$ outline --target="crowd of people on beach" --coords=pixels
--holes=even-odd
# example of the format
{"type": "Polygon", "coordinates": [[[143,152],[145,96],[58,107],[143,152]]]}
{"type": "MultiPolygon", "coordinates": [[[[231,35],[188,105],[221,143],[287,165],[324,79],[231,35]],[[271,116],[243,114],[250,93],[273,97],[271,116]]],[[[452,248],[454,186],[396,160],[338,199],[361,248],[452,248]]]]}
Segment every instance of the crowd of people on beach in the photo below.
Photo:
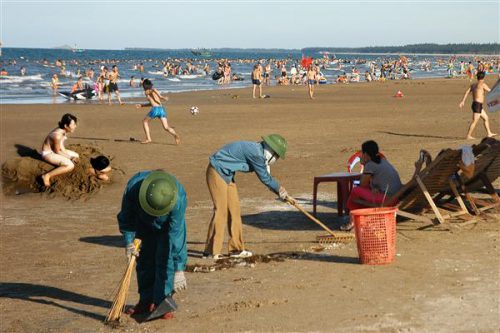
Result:
{"type": "MultiPolygon", "coordinates": [[[[167,79],[174,84],[182,79],[204,78],[214,80],[219,86],[229,86],[234,82],[245,81],[247,74],[235,73],[233,64],[245,65],[254,64],[258,66],[259,74],[253,69],[249,76],[252,85],[259,89],[260,93],[258,97],[263,97],[262,87],[274,84],[281,86],[302,85],[307,87],[310,99],[314,97],[314,86],[326,83],[346,84],[364,82],[383,82],[387,80],[413,79],[415,71],[430,72],[434,70],[433,66],[441,68],[445,65],[448,78],[463,77],[472,80],[478,72],[490,73],[500,70],[500,59],[496,57],[479,57],[464,59],[456,56],[428,58],[416,58],[401,55],[396,57],[382,56],[375,60],[362,58],[347,59],[325,54],[309,63],[299,59],[229,59],[225,58],[213,60],[192,58],[144,59],[137,60],[107,59],[84,60],[74,59],[69,60],[57,59],[52,63],[48,59],[36,60],[32,62],[52,70],[50,86],[55,96],[61,89],[61,77],[65,80],[74,80],[67,94],[69,98],[98,99],[111,105],[113,94],[119,104],[123,104],[119,85],[126,83],[125,89],[129,92],[142,87],[142,83],[146,78],[153,82],[167,79]],[[127,78],[122,78],[118,66],[126,68],[127,78]],[[332,71],[337,76],[331,78],[332,71]],[[365,68],[363,73],[360,68],[365,68]]],[[[0,77],[8,77],[9,73],[5,67],[16,67],[20,76],[28,75],[26,66],[17,67],[16,59],[2,60],[0,77]]]]}
{"type": "MultiPolygon", "coordinates": [[[[175,176],[164,170],[146,170],[137,172],[129,179],[124,192],[120,211],[117,215],[119,230],[123,234],[127,259],[137,256],[137,272],[140,298],[136,306],[127,309],[127,314],[134,315],[143,313],[150,314],[157,309],[164,309],[159,317],[170,320],[175,307],[165,305],[175,304],[172,297],[175,292],[180,292],[188,287],[184,272],[187,260],[187,248],[185,215],[187,207],[187,195],[183,186],[175,176]],[[143,240],[140,253],[134,244],[135,237],[143,240]]],[[[243,237],[240,203],[235,176],[237,172],[253,172],[265,186],[285,202],[294,204],[295,200],[271,174],[271,168],[276,161],[285,158],[288,148],[287,140],[279,134],[270,134],[257,141],[235,141],[223,146],[210,156],[206,170],[206,181],[213,203],[213,215],[209,224],[203,257],[218,260],[226,258],[248,258],[254,254],[245,247],[243,237]],[[228,253],[224,253],[223,244],[226,226],[229,232],[228,253]]],[[[349,210],[384,204],[387,197],[393,197],[403,186],[397,170],[381,153],[377,142],[369,140],[361,144],[361,162],[364,168],[359,185],[351,191],[347,204],[349,210]]],[[[55,168],[39,176],[44,188],[49,188],[58,176],[71,172],[80,161],[79,154],[66,148],[65,141],[77,129],[77,117],[71,114],[64,114],[56,128],[49,133],[42,144],[41,158],[55,168]]],[[[152,142],[149,127],[150,120],[158,117],[166,131],[174,137],[176,144],[180,144],[180,136],[167,122],[167,113],[161,101],[169,101],[154,86],[151,80],[143,78],[141,85],[148,102],[144,104],[136,104],[136,108],[151,107],[143,122],[146,139],[142,143],[152,142]]],[[[491,131],[487,115],[483,108],[486,94],[491,90],[484,81],[486,68],[484,64],[478,64],[477,80],[465,93],[458,106],[463,107],[470,92],[473,97],[472,108],[473,119],[467,134],[467,139],[473,139],[472,134],[478,121],[482,118],[491,144],[498,144],[493,138],[496,134],[491,131]]],[[[111,102],[111,93],[115,91],[117,99],[121,103],[116,80],[120,77],[117,65],[112,65],[110,73],[104,65],[96,80],[100,90],[108,92],[108,102],[111,102]]],[[[103,181],[109,181],[111,168],[109,160],[106,156],[95,156],[90,161],[89,175],[103,181]]],[[[264,98],[262,87],[272,72],[256,63],[252,72],[253,98],[264,98]]],[[[310,99],[314,99],[314,88],[317,84],[320,64],[310,63],[304,75],[310,99]]],[[[221,62],[219,68],[225,77],[231,74],[229,63],[221,62]]],[[[287,76],[286,63],[281,62],[282,77],[287,76]]],[[[352,223],[348,222],[340,228],[347,231],[352,229],[352,223]]],[[[73,88],[77,90],[83,86],[80,77],[73,88]]],[[[405,63],[402,59],[396,67],[405,70],[405,63]]],[[[390,76],[391,69],[384,70],[380,70],[390,76]]],[[[301,75],[298,70],[291,75],[301,75]]],[[[92,72],[86,74],[92,76],[92,72]]]]}
{"type": "MultiPolygon", "coordinates": [[[[171,304],[173,294],[187,288],[187,281],[184,274],[187,260],[187,248],[185,216],[187,205],[187,195],[183,186],[175,176],[164,170],[143,170],[132,175],[125,188],[120,211],[117,216],[119,230],[123,234],[127,259],[138,256],[137,274],[140,298],[137,305],[126,310],[128,314],[151,313],[166,303],[171,304]],[[135,237],[143,240],[140,253],[134,244],[135,237]]],[[[167,112],[163,102],[170,100],[154,85],[155,81],[149,78],[145,64],[153,62],[152,69],[164,76],[203,76],[225,86],[246,78],[233,72],[232,62],[252,64],[251,81],[253,98],[269,98],[263,92],[263,87],[271,85],[273,81],[278,85],[299,85],[307,87],[307,97],[315,99],[315,88],[327,79],[321,72],[332,69],[341,70],[349,65],[350,71],[338,75],[334,82],[344,84],[360,82],[362,77],[359,66],[367,66],[363,79],[368,82],[413,78],[409,59],[404,56],[394,59],[383,59],[379,62],[358,59],[350,60],[325,57],[314,60],[272,59],[219,59],[213,72],[209,62],[192,59],[178,59],[134,61],[131,70],[141,77],[139,83],[133,74],[127,84],[132,88],[142,89],[147,102],[135,104],[136,108],[151,107],[143,120],[145,139],[140,143],[147,144],[152,142],[149,124],[152,119],[159,119],[165,131],[171,135],[177,145],[181,142],[178,132],[169,124],[167,112]]],[[[226,258],[246,258],[254,255],[246,248],[243,237],[240,203],[235,176],[237,172],[253,172],[265,186],[284,202],[294,204],[295,200],[271,174],[271,168],[275,162],[285,158],[288,148],[287,140],[279,134],[269,134],[256,141],[236,141],[228,143],[209,156],[205,178],[213,203],[213,214],[209,224],[203,257],[218,260],[226,258]],[[223,250],[226,226],[229,232],[228,252],[223,250]]],[[[384,203],[387,196],[392,196],[403,187],[398,171],[380,152],[378,144],[371,139],[361,144],[361,159],[364,169],[359,186],[353,188],[347,203],[350,210],[384,203]]],[[[38,176],[41,187],[49,189],[61,175],[71,173],[80,161],[79,153],[65,147],[66,140],[77,128],[78,118],[70,113],[63,115],[56,128],[49,132],[42,144],[41,159],[55,168],[38,176]]],[[[462,109],[469,94],[472,93],[472,120],[465,138],[471,139],[478,121],[482,119],[489,139],[497,135],[490,128],[489,119],[483,107],[486,95],[491,89],[484,81],[485,75],[500,67],[500,59],[480,59],[476,63],[461,61],[459,71],[455,70],[456,57],[452,57],[442,62],[447,65],[449,77],[462,76],[471,80],[476,77],[477,81],[468,88],[459,104],[462,109]]],[[[118,66],[124,66],[124,62],[116,59],[88,61],[85,65],[75,60],[69,61],[70,66],[91,66],[77,71],[70,95],[91,89],[96,93],[98,100],[111,104],[113,94],[120,105],[124,104],[119,89],[120,72],[118,66]]],[[[112,168],[108,157],[102,155],[91,157],[88,175],[104,182],[109,182],[112,168]]],[[[66,61],[58,59],[53,65],[45,59],[40,63],[60,71],[52,74],[51,86],[54,92],[59,91],[59,76],[68,77],[66,61]]],[[[172,318],[173,307],[166,307],[160,317],[166,319],[172,318]]],[[[422,70],[431,70],[431,63],[425,60],[420,63],[422,70]]],[[[352,224],[348,222],[341,229],[352,230],[352,224]]],[[[20,75],[27,75],[24,67],[20,75]]]]}

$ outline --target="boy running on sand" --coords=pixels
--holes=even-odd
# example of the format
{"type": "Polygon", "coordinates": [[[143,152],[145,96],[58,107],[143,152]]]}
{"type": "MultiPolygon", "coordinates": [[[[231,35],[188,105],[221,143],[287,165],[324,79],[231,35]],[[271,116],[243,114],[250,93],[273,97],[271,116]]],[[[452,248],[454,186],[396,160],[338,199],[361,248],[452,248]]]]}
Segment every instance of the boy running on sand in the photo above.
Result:
{"type": "Polygon", "coordinates": [[[158,90],[153,88],[153,83],[149,79],[145,79],[142,84],[145,94],[150,103],[142,104],[136,104],[136,107],[139,108],[148,106],[152,106],[151,110],[146,116],[143,121],[143,125],[146,136],[146,140],[140,143],[147,144],[152,142],[150,134],[149,123],[150,119],[158,118],[160,119],[165,130],[174,136],[176,144],[180,144],[180,137],[171,126],[170,128],[167,121],[167,114],[164,108],[161,103],[161,99],[168,101],[168,97],[163,97],[158,90]]]}
{"type": "Polygon", "coordinates": [[[496,133],[492,133],[490,129],[488,116],[483,108],[485,93],[484,91],[488,92],[491,90],[488,86],[484,81],[485,73],[483,72],[477,72],[477,78],[478,82],[470,86],[467,90],[459,106],[461,108],[464,106],[466,98],[471,91],[473,96],[473,101],[471,106],[473,114],[473,119],[468,131],[466,139],[475,139],[472,134],[480,118],[482,118],[484,123],[485,128],[487,132],[487,137],[492,137],[497,135],[496,133]]]}

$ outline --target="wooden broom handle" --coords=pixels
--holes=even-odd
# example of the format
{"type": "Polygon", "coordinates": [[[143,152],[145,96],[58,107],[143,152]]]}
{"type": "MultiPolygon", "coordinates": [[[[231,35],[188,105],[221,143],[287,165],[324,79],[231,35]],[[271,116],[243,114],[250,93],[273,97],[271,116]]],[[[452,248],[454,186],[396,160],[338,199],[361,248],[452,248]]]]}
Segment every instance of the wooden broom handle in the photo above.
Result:
{"type": "Polygon", "coordinates": [[[286,201],[290,204],[297,208],[299,210],[310,219],[314,222],[321,226],[322,228],[330,234],[335,237],[339,236],[336,234],[330,229],[320,221],[313,216],[298,204],[297,203],[295,199],[291,200],[289,199],[291,198],[287,198],[286,201]]]}

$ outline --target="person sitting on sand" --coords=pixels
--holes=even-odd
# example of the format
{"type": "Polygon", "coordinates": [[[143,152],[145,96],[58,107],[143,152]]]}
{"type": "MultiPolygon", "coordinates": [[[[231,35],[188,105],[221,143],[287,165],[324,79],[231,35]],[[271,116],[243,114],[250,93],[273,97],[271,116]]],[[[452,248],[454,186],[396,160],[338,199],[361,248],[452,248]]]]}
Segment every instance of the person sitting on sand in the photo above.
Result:
{"type": "Polygon", "coordinates": [[[59,123],[57,128],[53,129],[46,137],[42,146],[41,156],[43,160],[57,167],[56,168],[40,176],[46,188],[50,187],[52,178],[69,172],[74,169],[74,164],[79,162],[79,156],[76,152],[69,150],[64,147],[64,142],[67,138],[67,133],[73,133],[77,126],[77,118],[73,115],[68,113],[63,115],[59,123]]]}
{"type": "Polygon", "coordinates": [[[367,72],[366,70],[365,75],[365,81],[367,82],[371,82],[372,80],[371,76],[368,70],[367,72]]]}
{"type": "MultiPolygon", "coordinates": [[[[361,149],[362,153],[361,162],[364,166],[363,172],[359,186],[353,188],[349,197],[347,204],[347,208],[351,210],[369,207],[361,202],[366,202],[377,205],[383,203],[386,197],[390,197],[400,190],[402,186],[399,174],[393,166],[384,158],[380,156],[378,144],[374,141],[370,140],[363,143],[361,149]]],[[[340,228],[343,230],[351,230],[353,226],[350,222],[340,228]]]]}
{"type": "Polygon", "coordinates": [[[111,170],[110,162],[108,158],[104,156],[101,155],[90,159],[90,163],[92,167],[88,169],[88,170],[91,175],[96,177],[97,179],[105,181],[109,181],[109,177],[108,174],[111,170]]]}
{"type": "Polygon", "coordinates": [[[140,143],[147,144],[152,142],[149,126],[149,122],[151,119],[158,118],[161,120],[164,129],[170,133],[175,139],[176,145],[180,144],[180,138],[173,128],[169,126],[167,119],[167,114],[164,108],[161,103],[161,99],[168,101],[168,97],[163,97],[157,89],[153,88],[153,83],[149,79],[145,79],[142,84],[144,91],[145,95],[149,101],[149,103],[143,104],[136,104],[137,108],[152,106],[151,110],[146,116],[143,121],[143,125],[144,131],[146,135],[146,140],[140,143]]]}
{"type": "Polygon", "coordinates": [[[337,83],[341,83],[348,84],[348,81],[346,73],[344,71],[343,75],[338,75],[336,81],[337,83]]]}
{"type": "Polygon", "coordinates": [[[489,122],[489,118],[483,108],[483,105],[485,97],[485,91],[488,92],[492,90],[488,86],[484,81],[485,73],[483,72],[477,72],[477,82],[469,87],[466,92],[462,100],[459,105],[460,108],[462,108],[469,93],[472,91],[473,101],[471,106],[473,114],[473,118],[471,123],[467,134],[466,139],[475,139],[472,134],[480,118],[482,118],[488,137],[492,137],[498,134],[491,132],[489,122]]]}

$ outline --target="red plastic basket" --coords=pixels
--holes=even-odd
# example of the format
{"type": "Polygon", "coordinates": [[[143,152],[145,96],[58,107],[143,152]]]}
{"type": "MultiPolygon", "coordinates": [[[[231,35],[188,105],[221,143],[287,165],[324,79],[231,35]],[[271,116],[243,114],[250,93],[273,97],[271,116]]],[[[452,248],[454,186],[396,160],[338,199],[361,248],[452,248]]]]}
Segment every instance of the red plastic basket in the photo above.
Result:
{"type": "Polygon", "coordinates": [[[396,216],[397,208],[391,207],[383,207],[379,208],[367,208],[350,211],[351,219],[354,225],[357,243],[359,257],[362,264],[377,265],[388,264],[394,261],[396,250],[396,216]]]}

